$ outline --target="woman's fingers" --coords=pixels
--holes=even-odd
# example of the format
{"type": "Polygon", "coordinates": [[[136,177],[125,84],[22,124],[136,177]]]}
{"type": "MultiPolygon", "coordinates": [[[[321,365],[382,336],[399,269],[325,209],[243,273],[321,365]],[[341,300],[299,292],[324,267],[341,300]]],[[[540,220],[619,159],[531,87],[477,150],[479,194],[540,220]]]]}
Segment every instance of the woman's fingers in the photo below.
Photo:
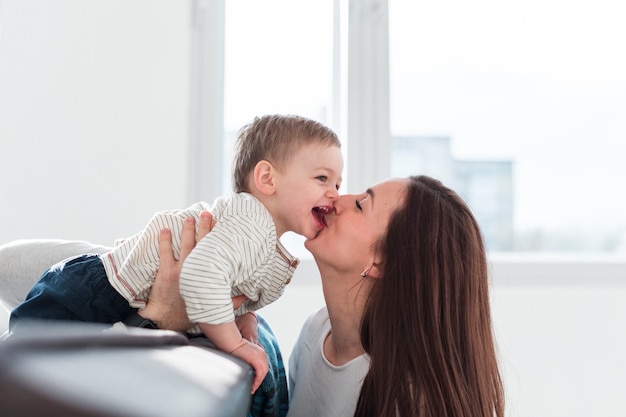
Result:
{"type": "Polygon", "coordinates": [[[195,220],[191,217],[184,219],[181,241],[180,261],[184,261],[189,254],[193,249],[198,241],[199,241],[203,238],[211,231],[215,224],[211,213],[207,211],[200,212],[200,217],[197,235],[196,233],[195,220]]]}
{"type": "MultiPolygon", "coordinates": [[[[183,223],[183,227],[182,232],[181,239],[180,262],[184,261],[191,251],[192,251],[196,244],[196,234],[195,221],[193,217],[190,217],[185,219],[183,223]]],[[[171,245],[171,238],[170,240],[170,247],[171,245]]],[[[170,252],[171,255],[171,249],[170,252]]],[[[160,258],[163,259],[163,257],[160,258]]]]}
{"type": "MultiPolygon", "coordinates": [[[[157,322],[160,328],[179,331],[184,331],[190,328],[191,324],[187,317],[185,304],[180,294],[179,289],[180,264],[174,257],[172,246],[172,236],[170,230],[166,229],[162,229],[159,238],[159,243],[160,265],[152,287],[149,294],[149,298],[145,308],[138,313],[144,317],[149,318],[157,322]]],[[[191,227],[191,233],[192,239],[195,232],[195,227],[191,227]]]]}
{"type": "Polygon", "coordinates": [[[165,228],[160,231],[159,241],[159,245],[160,267],[164,268],[169,270],[173,268],[176,262],[173,256],[173,251],[171,235],[171,230],[165,228]]]}
{"type": "Polygon", "coordinates": [[[211,213],[207,211],[200,212],[200,218],[197,237],[197,241],[202,239],[214,228],[215,222],[211,213]]]}

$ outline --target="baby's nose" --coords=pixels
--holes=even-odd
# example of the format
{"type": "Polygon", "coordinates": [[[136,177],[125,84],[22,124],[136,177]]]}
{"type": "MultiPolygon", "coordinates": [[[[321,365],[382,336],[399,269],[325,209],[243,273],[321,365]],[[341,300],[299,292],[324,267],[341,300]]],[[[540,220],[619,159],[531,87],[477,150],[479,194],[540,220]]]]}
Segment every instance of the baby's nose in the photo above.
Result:
{"type": "Polygon", "coordinates": [[[325,195],[326,195],[326,197],[334,201],[338,200],[339,196],[338,190],[336,188],[332,188],[327,191],[325,195]]]}

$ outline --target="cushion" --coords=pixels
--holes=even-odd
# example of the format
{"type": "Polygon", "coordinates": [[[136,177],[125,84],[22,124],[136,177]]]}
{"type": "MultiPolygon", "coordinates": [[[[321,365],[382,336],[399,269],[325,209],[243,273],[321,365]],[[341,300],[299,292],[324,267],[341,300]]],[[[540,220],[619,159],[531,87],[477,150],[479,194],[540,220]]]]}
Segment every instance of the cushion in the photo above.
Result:
{"type": "Polygon", "coordinates": [[[109,247],[94,244],[84,241],[74,241],[54,239],[27,239],[17,240],[0,246],[0,299],[8,309],[12,309],[21,303],[30,289],[46,269],[60,261],[79,254],[88,253],[103,253],[109,250],[109,247]]]}

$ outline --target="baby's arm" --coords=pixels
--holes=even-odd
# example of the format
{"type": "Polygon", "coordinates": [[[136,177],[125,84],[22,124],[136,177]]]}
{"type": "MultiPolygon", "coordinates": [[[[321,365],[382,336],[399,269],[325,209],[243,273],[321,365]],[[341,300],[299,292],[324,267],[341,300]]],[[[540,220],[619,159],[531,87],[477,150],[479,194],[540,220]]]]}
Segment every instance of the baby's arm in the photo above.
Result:
{"type": "Polygon", "coordinates": [[[269,369],[268,359],[264,350],[259,346],[243,338],[234,321],[216,325],[203,323],[202,322],[199,326],[207,338],[213,342],[218,349],[231,354],[242,359],[251,365],[255,372],[255,377],[252,386],[252,393],[254,393],[261,384],[269,369]]]}

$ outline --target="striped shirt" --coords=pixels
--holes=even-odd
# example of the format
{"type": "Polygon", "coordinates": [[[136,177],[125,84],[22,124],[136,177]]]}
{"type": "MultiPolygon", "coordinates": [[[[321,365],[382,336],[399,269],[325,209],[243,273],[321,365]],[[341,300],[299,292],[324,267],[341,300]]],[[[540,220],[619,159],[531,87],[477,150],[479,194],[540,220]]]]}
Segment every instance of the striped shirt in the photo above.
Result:
{"type": "Polygon", "coordinates": [[[159,266],[159,231],[167,226],[171,231],[175,259],[180,257],[180,244],[184,218],[194,217],[198,225],[200,211],[209,210],[217,222],[211,233],[198,242],[183,264],[180,276],[180,291],[186,304],[188,317],[192,323],[222,324],[234,320],[235,316],[268,305],[282,295],[285,285],[289,283],[299,262],[283,246],[277,236],[273,219],[263,204],[248,193],[226,195],[216,200],[212,206],[204,202],[197,203],[186,209],[162,211],[154,215],[145,229],[133,236],[120,242],[112,251],[101,256],[110,284],[135,307],[140,308],[145,306],[159,266]],[[238,310],[234,311],[231,296],[245,295],[248,299],[238,310]]]}

